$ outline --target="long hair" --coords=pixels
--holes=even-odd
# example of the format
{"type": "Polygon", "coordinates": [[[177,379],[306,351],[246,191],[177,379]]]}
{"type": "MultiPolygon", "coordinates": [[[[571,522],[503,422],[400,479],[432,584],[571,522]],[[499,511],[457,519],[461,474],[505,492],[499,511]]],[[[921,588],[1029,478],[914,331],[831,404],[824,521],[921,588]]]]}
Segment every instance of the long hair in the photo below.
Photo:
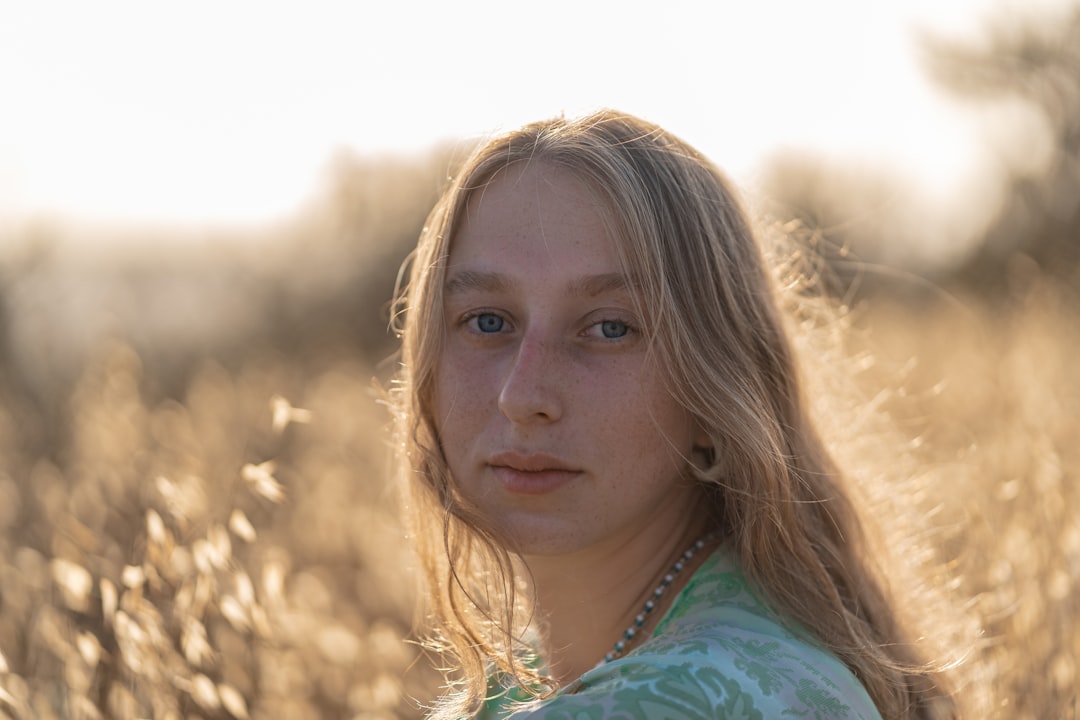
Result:
{"type": "Polygon", "coordinates": [[[953,712],[941,671],[923,658],[879,570],[848,483],[826,449],[813,423],[775,284],[746,216],[721,173],[693,148],[658,127],[631,116],[604,110],[583,118],[543,121],[491,140],[473,152],[430,215],[396,299],[395,317],[402,337],[402,365],[395,387],[399,442],[407,479],[411,530],[428,584],[436,633],[459,667],[459,688],[442,699],[445,714],[475,712],[485,693],[485,677],[496,667],[533,692],[545,688],[522,638],[529,606],[515,582],[515,559],[489,524],[460,498],[443,455],[432,411],[434,372],[443,341],[442,291],[448,255],[470,198],[501,170],[516,163],[541,162],[568,171],[591,186],[604,201],[623,271],[631,278],[644,329],[668,375],[671,392],[710,438],[707,463],[691,470],[705,489],[720,531],[726,534],[747,578],[779,617],[836,654],[855,673],[886,718],[925,718],[953,712]]]}

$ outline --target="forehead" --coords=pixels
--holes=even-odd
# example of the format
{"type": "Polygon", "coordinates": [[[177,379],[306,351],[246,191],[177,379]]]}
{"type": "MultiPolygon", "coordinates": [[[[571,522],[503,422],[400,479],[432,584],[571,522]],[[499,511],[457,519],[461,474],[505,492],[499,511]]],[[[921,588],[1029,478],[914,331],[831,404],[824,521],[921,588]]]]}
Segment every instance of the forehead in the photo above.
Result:
{"type": "Polygon", "coordinates": [[[571,171],[543,162],[530,161],[513,164],[498,171],[491,180],[472,190],[463,208],[449,247],[450,273],[462,269],[476,270],[515,269],[532,273],[580,271],[584,273],[612,272],[621,266],[609,208],[591,186],[571,171]]]}
{"type": "Polygon", "coordinates": [[[557,218],[570,216],[579,221],[586,215],[593,216],[592,220],[600,220],[606,226],[611,215],[610,208],[593,186],[572,170],[541,160],[524,160],[499,168],[484,182],[469,192],[459,230],[470,224],[474,229],[495,223],[512,226],[530,223],[538,217],[553,222],[552,229],[567,223],[559,223],[557,218]]]}

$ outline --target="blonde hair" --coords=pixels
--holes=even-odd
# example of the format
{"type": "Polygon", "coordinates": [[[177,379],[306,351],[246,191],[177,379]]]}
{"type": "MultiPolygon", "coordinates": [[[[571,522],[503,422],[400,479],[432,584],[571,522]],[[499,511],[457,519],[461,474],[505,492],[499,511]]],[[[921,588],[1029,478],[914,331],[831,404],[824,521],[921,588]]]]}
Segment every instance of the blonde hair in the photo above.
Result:
{"type": "Polygon", "coordinates": [[[441,449],[432,411],[434,371],[443,343],[442,294],[447,257],[470,198],[502,169],[520,162],[542,162],[573,173],[605,199],[621,262],[633,283],[646,331],[669,378],[673,397],[691,413],[712,442],[708,464],[692,471],[711,499],[718,529],[726,533],[746,575],[777,614],[836,654],[859,677],[885,718],[920,718],[952,713],[940,670],[923,661],[886,591],[850,493],[811,420],[777,293],[756,239],[737,200],[719,171],[691,147],[654,125],[624,114],[603,111],[576,120],[558,119],[533,124],[487,142],[473,153],[429,216],[413,257],[407,285],[398,293],[396,318],[403,339],[402,366],[395,388],[399,436],[408,482],[412,532],[429,586],[435,631],[460,668],[459,689],[441,700],[445,716],[476,712],[492,665],[535,692],[543,680],[524,657],[521,636],[528,609],[515,584],[514,558],[492,528],[459,497],[441,449]]]}

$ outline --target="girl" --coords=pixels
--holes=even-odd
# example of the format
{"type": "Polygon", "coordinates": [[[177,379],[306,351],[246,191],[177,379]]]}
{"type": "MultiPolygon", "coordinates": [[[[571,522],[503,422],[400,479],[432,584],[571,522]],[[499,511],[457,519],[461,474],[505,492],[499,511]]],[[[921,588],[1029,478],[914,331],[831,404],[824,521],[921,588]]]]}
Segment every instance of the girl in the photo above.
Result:
{"type": "Polygon", "coordinates": [[[606,111],[575,120],[554,119],[495,138],[475,151],[432,212],[412,261],[408,284],[397,298],[404,357],[396,389],[400,438],[409,485],[413,534],[429,586],[438,639],[459,666],[460,678],[433,713],[435,717],[626,718],[802,717],[911,718],[946,716],[954,711],[940,679],[902,625],[861,534],[858,513],[810,418],[776,296],[755,237],[721,174],[694,149],[659,128],[631,116],[606,111]]]}

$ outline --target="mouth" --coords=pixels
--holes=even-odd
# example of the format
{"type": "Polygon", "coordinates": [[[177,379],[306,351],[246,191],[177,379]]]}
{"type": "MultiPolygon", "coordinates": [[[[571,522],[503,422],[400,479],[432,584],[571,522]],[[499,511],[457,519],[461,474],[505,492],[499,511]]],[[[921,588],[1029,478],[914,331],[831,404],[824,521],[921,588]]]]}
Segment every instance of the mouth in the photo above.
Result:
{"type": "Polygon", "coordinates": [[[578,472],[579,469],[555,456],[539,453],[504,452],[495,455],[489,459],[489,465],[496,467],[501,467],[524,473],[540,473],[549,471],[578,472]]]}
{"type": "Polygon", "coordinates": [[[542,495],[555,491],[581,474],[581,470],[556,457],[543,454],[525,454],[510,452],[493,456],[488,463],[498,481],[506,491],[516,494],[527,495],[542,495]]]}

